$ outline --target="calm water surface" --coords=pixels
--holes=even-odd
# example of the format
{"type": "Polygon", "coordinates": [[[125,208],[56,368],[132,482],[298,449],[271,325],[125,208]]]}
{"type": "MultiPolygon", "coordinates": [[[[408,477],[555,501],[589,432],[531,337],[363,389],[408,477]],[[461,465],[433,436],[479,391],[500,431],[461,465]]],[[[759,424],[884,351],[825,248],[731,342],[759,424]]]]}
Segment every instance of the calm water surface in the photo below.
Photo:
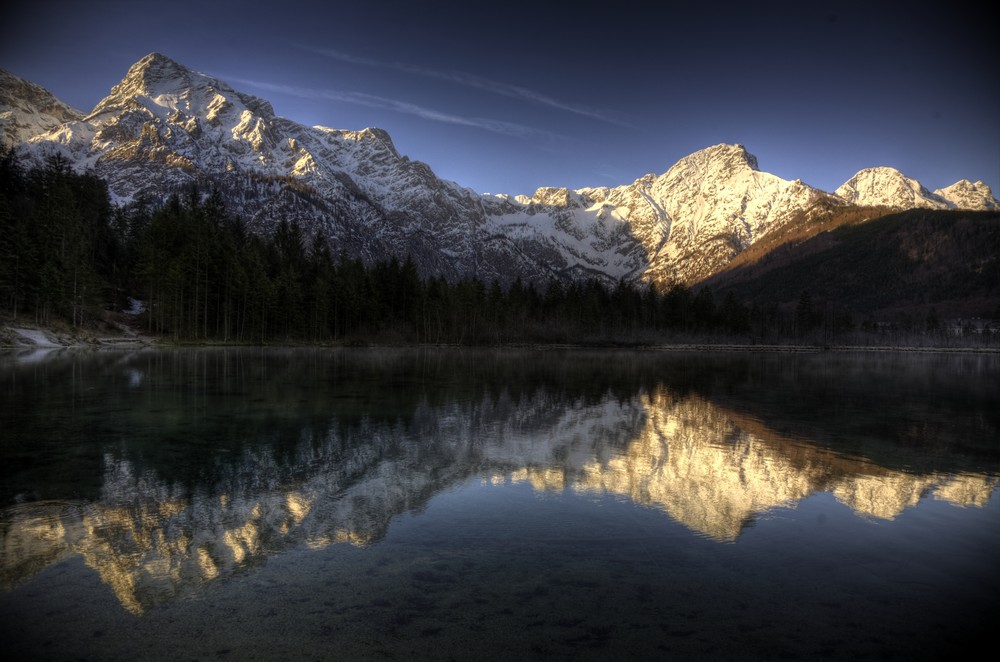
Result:
{"type": "Polygon", "coordinates": [[[270,660],[275,659],[931,659],[966,652],[995,625],[1000,601],[1000,355],[839,354],[343,350],[183,350],[179,351],[0,353],[0,622],[5,650],[20,659],[270,660]]]}

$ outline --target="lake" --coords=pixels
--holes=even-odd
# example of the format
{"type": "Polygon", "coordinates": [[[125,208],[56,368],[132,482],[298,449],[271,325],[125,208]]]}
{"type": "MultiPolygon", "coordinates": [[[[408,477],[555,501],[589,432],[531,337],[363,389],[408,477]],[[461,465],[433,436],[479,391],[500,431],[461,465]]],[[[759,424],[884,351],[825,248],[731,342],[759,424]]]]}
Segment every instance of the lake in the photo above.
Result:
{"type": "Polygon", "coordinates": [[[1000,354],[400,349],[181,349],[177,350],[4,352],[0,356],[0,615],[5,650],[19,659],[90,660],[457,659],[934,659],[967,651],[995,625],[1000,601],[1000,354]]]}

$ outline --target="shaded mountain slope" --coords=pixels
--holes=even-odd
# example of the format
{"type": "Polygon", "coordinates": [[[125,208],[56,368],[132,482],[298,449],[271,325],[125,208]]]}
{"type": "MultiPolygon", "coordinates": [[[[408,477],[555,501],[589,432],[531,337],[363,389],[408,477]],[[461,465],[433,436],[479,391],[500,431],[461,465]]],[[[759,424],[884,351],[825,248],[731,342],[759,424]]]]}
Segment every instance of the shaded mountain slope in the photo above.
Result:
{"type": "Polygon", "coordinates": [[[747,259],[701,283],[721,292],[731,292],[739,299],[758,303],[795,304],[805,290],[816,300],[862,314],[901,312],[925,313],[933,307],[941,316],[991,316],[1000,304],[1000,213],[915,209],[870,220],[842,218],[839,226],[803,239],[780,244],[754,261],[747,259]]]}

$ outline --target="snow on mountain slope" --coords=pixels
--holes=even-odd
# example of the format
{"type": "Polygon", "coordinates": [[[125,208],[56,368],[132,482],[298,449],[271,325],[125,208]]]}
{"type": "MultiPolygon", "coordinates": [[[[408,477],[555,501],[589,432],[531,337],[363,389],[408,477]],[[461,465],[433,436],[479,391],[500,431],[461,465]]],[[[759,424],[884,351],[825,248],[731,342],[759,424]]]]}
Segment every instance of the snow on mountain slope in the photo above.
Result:
{"type": "Polygon", "coordinates": [[[39,160],[52,153],[62,153],[76,168],[91,168],[107,181],[115,202],[160,204],[172,193],[184,194],[193,183],[203,190],[218,189],[230,210],[256,232],[271,233],[282,219],[299,224],[308,235],[323,234],[334,250],[369,262],[410,255],[422,276],[469,277],[510,282],[518,277],[537,283],[595,277],[609,284],[619,280],[692,284],[717,271],[758,239],[794,220],[814,218],[831,206],[852,203],[944,207],[996,203],[986,185],[959,183],[934,195],[897,171],[882,167],[861,172],[832,195],[796,181],[787,181],[758,169],[757,160],[740,145],[715,145],[684,158],[661,175],[650,174],[624,186],[579,189],[540,188],[531,196],[486,196],[438,178],[428,165],[399,154],[387,132],[373,127],[357,131],[305,126],[275,115],[269,102],[237,91],[224,82],[189,69],[155,52],[133,65],[120,83],[85,117],[40,88],[15,78],[4,78],[2,108],[16,109],[3,116],[11,140],[27,158],[39,160]]]}
{"type": "Polygon", "coordinates": [[[633,235],[633,229],[618,209],[599,204],[592,204],[578,193],[562,189],[540,189],[533,197],[520,203],[503,208],[491,207],[486,220],[487,232],[494,237],[504,237],[530,259],[546,265],[553,276],[574,280],[595,277],[609,281],[624,279],[631,281],[640,277],[648,267],[649,260],[641,242],[633,235]]]}
{"type": "Polygon", "coordinates": [[[963,179],[950,186],[935,190],[934,194],[943,199],[956,209],[977,210],[995,210],[1000,209],[1000,204],[994,196],[989,186],[981,181],[973,183],[966,179],[963,179]]]}
{"type": "Polygon", "coordinates": [[[111,193],[120,204],[142,199],[163,200],[166,194],[184,191],[192,184],[220,189],[231,211],[245,219],[254,230],[267,233],[283,218],[300,224],[310,234],[322,231],[335,248],[369,261],[411,253],[425,272],[455,277],[476,272],[475,227],[484,218],[478,195],[438,179],[426,165],[399,155],[387,133],[378,129],[351,131],[305,126],[276,116],[269,102],[238,92],[221,81],[190,70],[155,52],[133,65],[123,80],[87,116],[31,138],[25,151],[38,157],[59,151],[80,167],[91,167],[108,182],[111,193]]]}
{"type": "Polygon", "coordinates": [[[897,209],[954,209],[981,210],[998,209],[1000,206],[989,187],[981,182],[972,183],[965,179],[931,193],[918,181],[910,178],[894,168],[881,167],[877,168],[865,168],[833,192],[851,204],[890,207],[897,209]]]}
{"type": "Polygon", "coordinates": [[[601,271],[615,278],[639,279],[664,285],[676,282],[693,283],[717,270],[759,238],[821,202],[844,204],[839,199],[797,181],[791,182],[759,170],[756,159],[741,145],[718,144],[683,158],[663,175],[647,175],[626,186],[574,190],[542,188],[530,198],[521,197],[522,209],[490,217],[490,225],[509,236],[517,236],[536,245],[561,241],[565,252],[572,256],[565,265],[576,272],[601,271]]]}
{"type": "Polygon", "coordinates": [[[756,159],[741,145],[714,145],[683,158],[662,175],[647,175],[626,186],[574,190],[539,188],[531,198],[519,196],[521,208],[490,216],[489,224],[498,231],[536,246],[561,242],[564,255],[572,256],[563,266],[579,275],[598,270],[614,278],[639,279],[664,285],[675,282],[692,283],[711,274],[760,237],[823,202],[843,205],[843,201],[799,181],[790,182],[758,169],[756,159]]]}
{"type": "Polygon", "coordinates": [[[623,214],[651,257],[651,266],[645,277],[655,282],[695,282],[715,271],[762,236],[792,220],[796,214],[813,209],[822,201],[839,205],[829,194],[796,181],[787,181],[758,169],[757,160],[740,145],[719,144],[699,151],[680,160],[663,175],[643,177],[627,187],[609,190],[605,203],[627,211],[623,214]]]}
{"type": "Polygon", "coordinates": [[[902,209],[916,208],[947,209],[947,203],[936,196],[915,180],[907,177],[895,168],[886,167],[864,168],[837,189],[834,193],[852,204],[868,206],[885,206],[902,209]]]}
{"type": "Polygon", "coordinates": [[[539,230],[528,240],[516,232],[509,237],[487,221],[488,216],[503,216],[523,208],[517,202],[481,195],[438,178],[427,165],[400,155],[386,132],[377,128],[352,131],[306,126],[275,116],[270,104],[154,53],[139,60],[89,115],[31,138],[23,149],[37,158],[58,151],[79,167],[90,167],[107,181],[117,202],[164,198],[166,193],[183,192],[192,184],[220,189],[231,211],[245,219],[252,229],[267,233],[283,218],[299,223],[310,234],[322,231],[336,249],[369,261],[410,254],[423,275],[472,276],[509,282],[518,276],[535,281],[593,275],[609,281],[627,273],[640,272],[644,264],[637,256],[629,268],[610,273],[605,265],[617,263],[616,252],[636,253],[635,240],[623,248],[614,243],[625,236],[595,228],[595,245],[581,245],[578,230],[565,231],[565,219],[537,216],[539,230]]]}
{"type": "Polygon", "coordinates": [[[23,143],[32,137],[55,128],[66,122],[78,119],[84,114],[58,100],[44,88],[24,80],[0,68],[0,144],[7,148],[23,143]]]}

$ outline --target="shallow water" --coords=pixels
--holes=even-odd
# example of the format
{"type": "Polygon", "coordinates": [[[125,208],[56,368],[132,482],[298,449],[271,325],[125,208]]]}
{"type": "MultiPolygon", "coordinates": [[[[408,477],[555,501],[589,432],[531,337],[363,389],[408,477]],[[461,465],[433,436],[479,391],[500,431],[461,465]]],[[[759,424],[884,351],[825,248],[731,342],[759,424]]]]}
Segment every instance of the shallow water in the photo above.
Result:
{"type": "Polygon", "coordinates": [[[996,619],[1000,584],[995,571],[1000,552],[1000,357],[985,355],[676,353],[551,351],[302,350],[9,353],[0,356],[0,620],[6,649],[26,659],[421,659],[820,658],[925,659],[966,650],[996,619]]]}

